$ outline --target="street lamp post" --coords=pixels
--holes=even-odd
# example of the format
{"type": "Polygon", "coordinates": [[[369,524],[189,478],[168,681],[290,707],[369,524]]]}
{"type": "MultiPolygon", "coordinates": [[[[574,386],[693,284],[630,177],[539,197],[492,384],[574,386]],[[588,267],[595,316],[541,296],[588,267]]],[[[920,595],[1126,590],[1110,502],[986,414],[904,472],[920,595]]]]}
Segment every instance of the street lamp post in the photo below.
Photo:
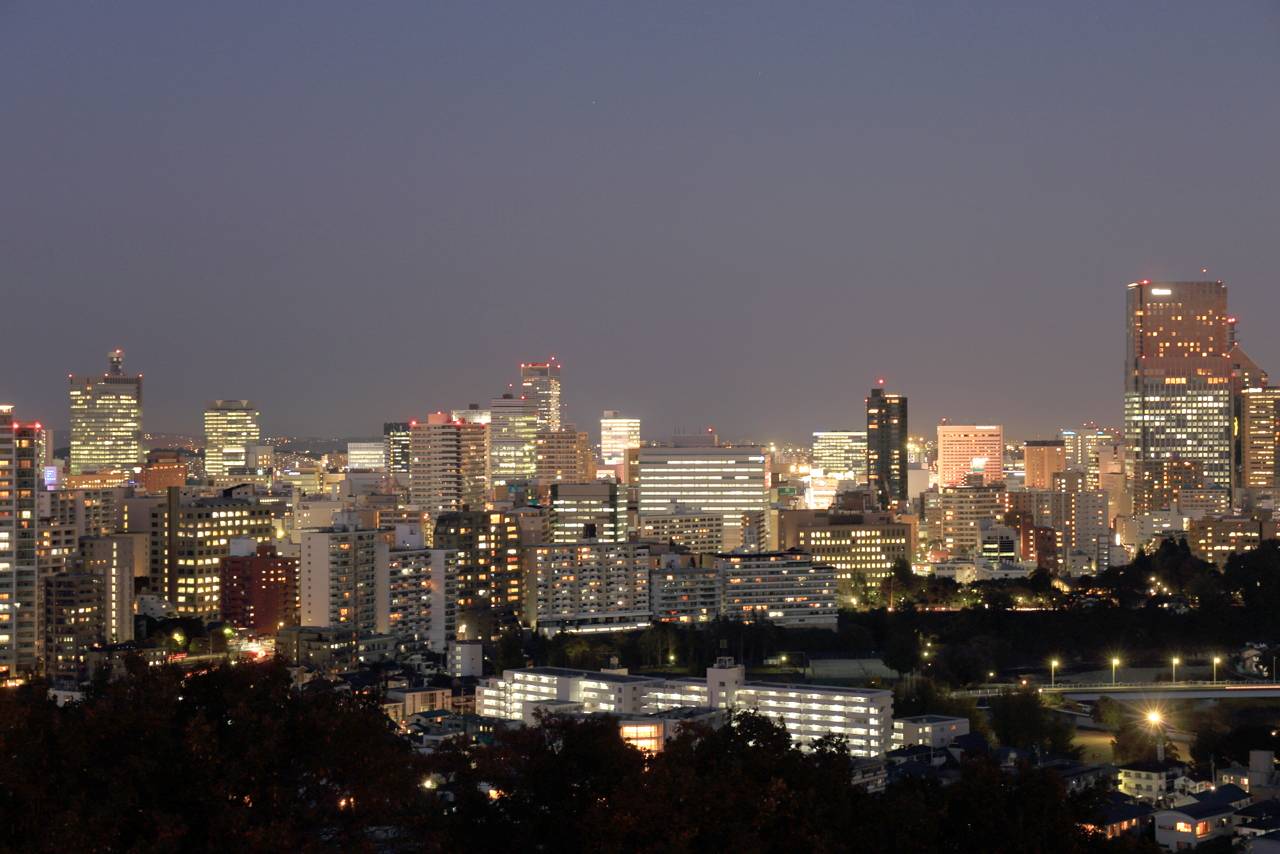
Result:
{"type": "Polygon", "coordinates": [[[1213,669],[1213,673],[1212,682],[1217,683],[1217,670],[1218,666],[1221,662],[1221,658],[1218,656],[1214,656],[1212,660],[1213,669]]]}
{"type": "Polygon", "coordinates": [[[1117,668],[1120,663],[1120,659],[1117,657],[1111,657],[1112,683],[1114,687],[1117,683],[1117,668]]]}
{"type": "Polygon", "coordinates": [[[1181,663],[1180,658],[1175,656],[1171,660],[1172,671],[1171,676],[1171,681],[1176,683],[1176,670],[1177,666],[1181,663]]]}
{"type": "Polygon", "coordinates": [[[1059,665],[1059,660],[1055,658],[1050,661],[1051,673],[1051,687],[1056,687],[1056,670],[1059,665]]]}
{"type": "Polygon", "coordinates": [[[1157,760],[1163,762],[1165,757],[1164,742],[1163,718],[1159,711],[1153,710],[1147,713],[1146,719],[1153,729],[1156,742],[1157,760]]]}

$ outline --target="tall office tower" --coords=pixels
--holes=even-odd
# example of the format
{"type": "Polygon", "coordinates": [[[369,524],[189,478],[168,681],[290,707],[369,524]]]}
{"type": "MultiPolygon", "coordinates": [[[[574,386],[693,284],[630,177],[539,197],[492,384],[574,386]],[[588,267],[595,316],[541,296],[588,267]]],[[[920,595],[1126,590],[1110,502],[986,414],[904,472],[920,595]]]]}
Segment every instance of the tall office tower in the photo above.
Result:
{"type": "Polygon", "coordinates": [[[770,483],[769,462],[762,448],[757,446],[739,447],[677,448],[641,448],[637,450],[636,481],[638,489],[640,515],[662,515],[681,505],[696,512],[712,512],[720,514],[724,520],[724,545],[730,551],[744,544],[744,517],[767,512],[770,483]]]}
{"type": "Polygon", "coordinates": [[[867,481],[868,435],[867,431],[817,431],[812,434],[812,463],[814,468],[821,469],[826,475],[861,483],[867,481]]]}
{"type": "Polygon", "coordinates": [[[1127,352],[1125,368],[1125,435],[1134,448],[1136,469],[1150,469],[1151,464],[1177,459],[1199,463],[1206,479],[1224,487],[1232,484],[1232,333],[1227,311],[1227,288],[1222,282],[1179,282],[1155,283],[1145,280],[1127,285],[1127,352]]]}
{"type": "Polygon", "coordinates": [[[466,507],[477,509],[483,508],[488,490],[489,478],[486,435],[489,428],[484,425],[450,419],[444,412],[430,414],[426,421],[411,422],[411,460],[409,476],[409,502],[435,518],[441,514],[460,510],[466,507]]]}
{"type": "Polygon", "coordinates": [[[606,466],[617,466],[625,463],[627,450],[641,447],[641,422],[639,418],[624,417],[617,410],[605,410],[600,420],[601,448],[601,461],[606,466]]]}
{"type": "Polygon", "coordinates": [[[501,512],[472,510],[442,514],[435,522],[433,542],[435,548],[457,551],[457,582],[458,634],[461,639],[481,639],[490,635],[498,627],[514,624],[524,611],[524,589],[520,556],[520,534],[518,525],[513,517],[501,512]]]}
{"type": "Polygon", "coordinates": [[[622,542],[627,540],[626,510],[625,501],[619,507],[619,487],[616,483],[600,481],[587,483],[560,483],[551,485],[551,542],[558,543],[576,542],[590,539],[605,542],[622,542]]]}
{"type": "Polygon", "coordinates": [[[38,595],[42,580],[38,559],[39,492],[40,488],[39,446],[43,440],[43,427],[38,423],[21,423],[14,418],[12,405],[0,405],[0,680],[32,674],[37,667],[38,595]]]}
{"type": "Polygon", "coordinates": [[[1052,484],[1053,475],[1066,470],[1065,442],[1061,438],[1052,440],[1027,440],[1024,444],[1024,486],[1028,489],[1049,489],[1052,484]]]}
{"type": "Polygon", "coordinates": [[[205,477],[210,479],[226,475],[233,468],[243,468],[249,465],[249,447],[259,445],[261,435],[259,420],[260,412],[247,400],[215,400],[204,410],[205,456],[205,477]]]}
{"type": "Polygon", "coordinates": [[[333,526],[303,531],[299,579],[301,625],[353,630],[360,635],[386,634],[389,622],[389,544],[380,529],[363,527],[355,514],[341,513],[335,517],[333,526]]]}
{"type": "Polygon", "coordinates": [[[605,543],[589,541],[540,545],[533,548],[534,577],[536,588],[536,609],[533,621],[539,631],[548,634],[560,632],[594,632],[631,629],[648,625],[651,621],[650,574],[657,564],[647,543],[605,543]]]}
{"type": "Polygon", "coordinates": [[[148,539],[144,533],[112,533],[107,535],[84,537],[79,540],[80,563],[83,570],[102,579],[103,607],[103,639],[107,644],[121,643],[134,638],[133,611],[135,578],[146,577],[148,562],[148,539]]]}
{"type": "Polygon", "coordinates": [[[386,422],[383,427],[384,463],[385,470],[389,473],[406,475],[410,473],[412,455],[411,448],[411,423],[401,422],[386,422]]]}
{"type": "Polygon", "coordinates": [[[221,613],[223,621],[233,626],[273,635],[286,626],[297,625],[299,618],[299,559],[280,554],[274,544],[260,544],[250,540],[238,540],[232,547],[232,553],[221,561],[221,613]]]}
{"type": "Polygon", "coordinates": [[[999,425],[958,425],[940,424],[938,428],[938,463],[939,485],[944,486],[956,486],[964,483],[970,474],[981,474],[984,484],[1004,483],[1003,460],[1004,449],[1003,428],[999,425]]]}
{"type": "Polygon", "coordinates": [[[389,633],[396,637],[402,651],[443,653],[456,638],[457,620],[456,604],[457,552],[427,548],[421,526],[400,524],[395,526],[395,539],[389,553],[389,633]]]}
{"type": "Polygon", "coordinates": [[[1280,388],[1247,388],[1240,393],[1241,415],[1239,436],[1240,446],[1240,486],[1247,489],[1275,490],[1280,483],[1278,478],[1277,461],[1280,456],[1277,452],[1280,447],[1280,388]]]}
{"type": "Polygon", "coordinates": [[[521,394],[535,402],[537,426],[537,430],[560,430],[562,423],[561,381],[561,365],[553,355],[546,363],[521,363],[521,394]]]}
{"type": "Polygon", "coordinates": [[[385,470],[385,450],[384,443],[378,442],[347,442],[347,469],[353,471],[368,471],[379,472],[385,470]]]}
{"type": "Polygon", "coordinates": [[[101,470],[129,470],[141,463],[142,401],[142,375],[126,376],[122,370],[123,351],[118,349],[109,353],[109,371],[101,376],[69,376],[70,428],[70,474],[78,474],[101,470]]]}
{"type": "Polygon", "coordinates": [[[553,431],[539,431],[535,436],[535,479],[543,484],[558,483],[584,483],[595,479],[596,465],[587,433],[576,431],[571,426],[553,431]]]}
{"type": "Polygon", "coordinates": [[[1127,516],[1133,514],[1133,497],[1131,492],[1132,474],[1130,470],[1130,451],[1127,443],[1123,440],[1114,440],[1097,446],[1097,455],[1099,471],[1097,488],[1105,492],[1108,498],[1108,524],[1114,525],[1117,516],[1127,516]]]}
{"type": "Polygon", "coordinates": [[[492,400],[489,442],[490,454],[490,475],[491,485],[498,486],[516,482],[533,480],[536,472],[535,439],[539,418],[538,402],[535,398],[508,393],[492,400]]]}
{"type": "Polygon", "coordinates": [[[871,390],[866,400],[867,426],[867,475],[884,507],[893,502],[905,502],[908,498],[907,481],[908,401],[905,396],[893,393],[886,393],[882,387],[878,386],[871,390]]]}

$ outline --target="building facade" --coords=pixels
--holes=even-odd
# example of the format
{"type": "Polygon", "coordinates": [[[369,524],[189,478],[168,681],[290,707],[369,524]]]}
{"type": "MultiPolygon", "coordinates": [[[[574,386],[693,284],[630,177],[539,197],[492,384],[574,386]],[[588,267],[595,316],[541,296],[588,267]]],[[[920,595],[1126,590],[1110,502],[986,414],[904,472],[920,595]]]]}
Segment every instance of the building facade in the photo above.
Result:
{"type": "Polygon", "coordinates": [[[69,472],[74,475],[103,470],[130,470],[142,463],[142,375],[124,375],[123,370],[123,351],[118,349],[110,352],[108,371],[100,376],[69,376],[70,433],[69,472]]]}

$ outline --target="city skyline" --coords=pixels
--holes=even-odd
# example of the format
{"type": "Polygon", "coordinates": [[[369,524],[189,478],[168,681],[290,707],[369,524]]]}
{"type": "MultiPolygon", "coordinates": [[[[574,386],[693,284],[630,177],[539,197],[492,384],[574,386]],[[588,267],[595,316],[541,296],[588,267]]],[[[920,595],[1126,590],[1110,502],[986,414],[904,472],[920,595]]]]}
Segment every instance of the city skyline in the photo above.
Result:
{"type": "Polygon", "coordinates": [[[206,398],[254,399],[270,434],[376,436],[379,424],[488,399],[519,378],[515,365],[554,353],[564,361],[568,418],[586,429],[605,408],[634,413],[657,435],[713,423],[728,436],[801,440],[812,430],[857,427],[863,390],[879,375],[915,401],[915,424],[1002,422],[1012,437],[1039,436],[1086,419],[1117,424],[1122,290],[1129,280],[1223,278],[1255,360],[1280,365],[1280,343],[1261,333],[1280,308],[1269,210],[1279,175],[1267,147],[1280,133],[1280,115],[1264,109],[1280,67],[1274,6],[1168,4],[1157,17],[1139,7],[1075,4],[1069,9],[821,8],[804,17],[764,6],[722,15],[711,9],[579,9],[575,12],[398,9],[379,16],[318,4],[304,17],[231,4],[201,9],[139,4],[122,10],[7,9],[0,37],[5,115],[2,279],[14,285],[13,311],[31,319],[0,340],[0,358],[31,367],[8,375],[3,399],[62,425],[58,377],[95,368],[113,346],[148,378],[148,429],[195,433],[206,398]],[[1180,58],[1208,51],[1215,61],[1188,65],[1180,58]],[[631,354],[622,341],[662,342],[631,354]]]}

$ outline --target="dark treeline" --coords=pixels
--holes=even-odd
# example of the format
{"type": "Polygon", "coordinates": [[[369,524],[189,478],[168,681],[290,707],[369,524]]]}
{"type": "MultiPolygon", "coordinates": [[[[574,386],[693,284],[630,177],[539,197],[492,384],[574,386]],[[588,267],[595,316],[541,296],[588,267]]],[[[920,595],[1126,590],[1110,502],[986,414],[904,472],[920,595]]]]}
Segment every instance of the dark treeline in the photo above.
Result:
{"type": "MultiPolygon", "coordinates": [[[[0,822],[0,851],[38,851],[562,851],[873,851],[1114,852],[1151,850],[1146,842],[1102,840],[1080,829],[1095,814],[1095,796],[1069,797],[1054,774],[1026,767],[1006,775],[983,758],[967,763],[954,786],[911,780],[891,785],[884,794],[867,794],[852,784],[854,765],[843,740],[829,737],[807,753],[792,747],[784,731],[761,717],[743,714],[722,730],[688,729],[650,758],[622,743],[615,719],[553,719],[540,728],[507,730],[485,745],[448,744],[431,756],[421,756],[397,735],[372,696],[293,689],[285,667],[273,663],[222,667],[188,678],[170,668],[141,671],[112,684],[99,684],[85,702],[60,708],[48,701],[38,683],[0,694],[0,822]]],[[[1013,728],[1032,740],[1051,737],[1025,717],[1013,728]]]]}

